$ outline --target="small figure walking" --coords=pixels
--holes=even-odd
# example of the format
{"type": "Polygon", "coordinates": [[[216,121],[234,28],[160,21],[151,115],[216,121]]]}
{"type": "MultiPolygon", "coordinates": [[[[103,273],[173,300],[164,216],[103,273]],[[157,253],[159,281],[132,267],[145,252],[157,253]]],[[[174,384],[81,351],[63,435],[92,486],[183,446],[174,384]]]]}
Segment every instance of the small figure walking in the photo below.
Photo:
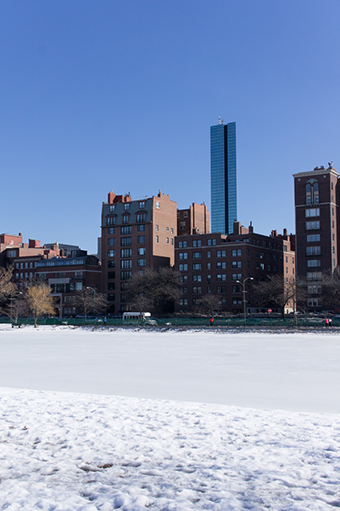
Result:
{"type": "Polygon", "coordinates": [[[325,326],[328,327],[329,325],[329,320],[327,317],[325,321],[325,326]]]}
{"type": "Polygon", "coordinates": [[[214,320],[213,316],[210,320],[210,326],[213,326],[214,324],[214,320]]]}

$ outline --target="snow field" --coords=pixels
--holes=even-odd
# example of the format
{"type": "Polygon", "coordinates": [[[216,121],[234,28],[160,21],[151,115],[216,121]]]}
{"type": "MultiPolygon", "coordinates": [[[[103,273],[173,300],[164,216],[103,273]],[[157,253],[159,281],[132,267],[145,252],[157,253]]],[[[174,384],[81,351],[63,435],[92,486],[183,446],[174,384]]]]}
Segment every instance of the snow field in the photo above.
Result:
{"type": "Polygon", "coordinates": [[[177,511],[199,509],[231,511],[242,510],[284,510],[305,511],[328,510],[340,506],[340,419],[339,415],[256,410],[201,404],[80,394],[1,389],[1,462],[0,509],[29,511],[37,509],[52,511],[111,511],[118,508],[127,511],[146,509],[177,511]]]}
{"type": "Polygon", "coordinates": [[[0,510],[87,511],[138,511],[148,508],[155,511],[230,510],[325,511],[340,507],[340,401],[340,337],[334,332],[327,334],[236,334],[192,331],[163,333],[151,331],[74,329],[59,327],[12,329],[0,324],[0,506],[0,510]]]}

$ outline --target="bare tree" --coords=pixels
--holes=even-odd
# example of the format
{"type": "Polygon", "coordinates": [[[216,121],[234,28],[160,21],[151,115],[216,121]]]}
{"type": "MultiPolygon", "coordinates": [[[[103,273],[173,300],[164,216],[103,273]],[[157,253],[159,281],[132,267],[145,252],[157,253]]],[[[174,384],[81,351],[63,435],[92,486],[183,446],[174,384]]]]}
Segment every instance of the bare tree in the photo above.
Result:
{"type": "Polygon", "coordinates": [[[269,275],[265,281],[259,283],[254,286],[255,295],[257,302],[261,305],[268,307],[279,307],[283,318],[285,318],[285,310],[288,305],[294,311],[296,308],[296,304],[301,301],[305,295],[305,284],[301,281],[297,281],[293,278],[286,278],[281,275],[269,275]]]}
{"type": "Polygon", "coordinates": [[[86,324],[87,318],[90,313],[95,314],[107,311],[108,304],[104,294],[98,293],[94,288],[86,287],[76,293],[76,303],[78,307],[84,314],[86,324]]]}
{"type": "Polygon", "coordinates": [[[211,316],[219,309],[219,300],[217,296],[213,294],[205,294],[198,302],[198,306],[201,313],[211,316]]]}
{"type": "Polygon", "coordinates": [[[130,306],[138,309],[138,313],[151,309],[160,314],[165,311],[173,309],[174,302],[179,298],[180,294],[179,273],[168,267],[160,267],[158,270],[146,269],[144,273],[135,273],[129,281],[130,286],[126,294],[126,299],[130,306]]]}
{"type": "Polygon", "coordinates": [[[5,302],[12,294],[13,296],[16,290],[16,287],[12,281],[13,268],[9,267],[8,269],[2,268],[0,268],[0,302],[5,302]]]}
{"type": "Polygon", "coordinates": [[[321,285],[322,297],[322,301],[325,306],[336,307],[340,306],[340,269],[338,266],[333,273],[326,272],[322,273],[321,277],[321,281],[317,282],[321,285]]]}
{"type": "Polygon", "coordinates": [[[51,315],[55,315],[55,311],[53,299],[53,295],[51,297],[52,289],[46,284],[42,282],[32,284],[27,287],[26,295],[26,299],[28,308],[32,311],[34,319],[34,326],[37,327],[37,319],[43,315],[47,314],[51,315]]]}

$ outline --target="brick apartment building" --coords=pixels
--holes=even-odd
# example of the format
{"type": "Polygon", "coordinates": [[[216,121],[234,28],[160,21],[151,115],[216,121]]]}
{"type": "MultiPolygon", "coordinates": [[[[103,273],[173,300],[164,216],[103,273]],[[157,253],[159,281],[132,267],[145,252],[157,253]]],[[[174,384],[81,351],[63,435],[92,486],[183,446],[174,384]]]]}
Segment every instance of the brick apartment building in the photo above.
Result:
{"type": "MultiPolygon", "coordinates": [[[[200,235],[178,236],[175,241],[175,268],[179,271],[182,288],[182,295],[175,308],[177,312],[186,312],[193,311],[203,296],[209,294],[218,295],[220,311],[236,314],[243,312],[243,286],[237,282],[252,276],[253,281],[248,280],[245,284],[247,293],[247,313],[261,312],[254,299],[253,284],[262,281],[269,275],[283,275],[288,279],[295,279],[295,264],[294,237],[287,235],[286,230],[283,235],[279,235],[273,230],[270,237],[254,233],[252,225],[245,228],[235,221],[233,234],[225,235],[216,233],[200,235]]],[[[292,303],[288,309],[292,309],[292,303]]]]}
{"type": "Polygon", "coordinates": [[[88,256],[86,251],[81,250],[76,246],[67,246],[69,250],[69,255],[65,257],[65,251],[57,244],[50,244],[49,248],[41,245],[40,241],[31,239],[27,243],[23,243],[21,233],[17,236],[2,234],[0,238],[0,250],[1,266],[7,268],[13,266],[13,280],[19,288],[25,286],[26,282],[38,279],[43,280],[51,287],[58,315],[63,316],[75,316],[79,311],[76,305],[76,292],[86,287],[90,287],[99,291],[101,281],[101,266],[96,256],[88,256]]]}
{"type": "Polygon", "coordinates": [[[313,171],[294,174],[295,202],[296,238],[297,276],[307,280],[307,309],[314,311],[322,311],[322,290],[321,281],[323,272],[332,274],[339,264],[339,208],[340,200],[339,175],[330,163],[328,167],[315,167],[313,171]]]}
{"type": "Polygon", "coordinates": [[[142,271],[146,268],[156,269],[161,266],[170,266],[174,264],[174,242],[177,231],[177,203],[171,200],[169,196],[159,192],[157,196],[147,197],[143,199],[133,200],[129,194],[123,195],[116,195],[111,191],[108,195],[108,202],[104,202],[102,206],[101,250],[102,272],[102,292],[106,294],[109,302],[109,313],[121,312],[128,309],[125,297],[125,293],[129,285],[128,281],[131,277],[133,272],[142,271]]]}

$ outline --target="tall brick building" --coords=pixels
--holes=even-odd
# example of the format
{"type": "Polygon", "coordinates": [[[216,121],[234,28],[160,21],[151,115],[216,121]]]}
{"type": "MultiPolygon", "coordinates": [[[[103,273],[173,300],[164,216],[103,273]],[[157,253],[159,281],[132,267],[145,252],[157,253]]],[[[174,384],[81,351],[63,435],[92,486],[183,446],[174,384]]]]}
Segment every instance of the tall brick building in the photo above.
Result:
{"type": "Polygon", "coordinates": [[[339,263],[339,175],[330,163],[327,169],[323,166],[317,167],[312,171],[294,174],[295,202],[296,238],[297,276],[307,280],[307,308],[311,310],[322,310],[322,291],[321,286],[322,272],[333,273],[339,263]]]}
{"type": "Polygon", "coordinates": [[[102,272],[102,292],[106,294],[109,302],[109,313],[121,312],[128,309],[125,297],[125,293],[129,285],[128,281],[134,271],[142,271],[146,268],[156,269],[161,266],[169,266],[174,264],[174,241],[177,234],[177,203],[171,200],[169,196],[159,192],[157,196],[132,201],[131,195],[116,195],[111,191],[108,195],[108,202],[104,202],[102,206],[101,250],[102,272]]]}

